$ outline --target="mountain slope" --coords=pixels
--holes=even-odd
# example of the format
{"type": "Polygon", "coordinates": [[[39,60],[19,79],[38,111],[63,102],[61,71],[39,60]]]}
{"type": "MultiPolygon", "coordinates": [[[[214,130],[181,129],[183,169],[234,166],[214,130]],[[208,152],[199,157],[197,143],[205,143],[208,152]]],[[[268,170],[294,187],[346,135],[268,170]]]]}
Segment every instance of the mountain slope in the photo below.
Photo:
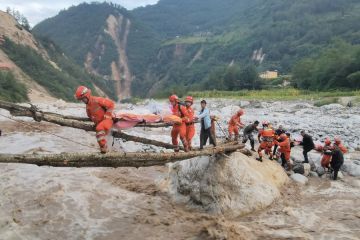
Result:
{"type": "Polygon", "coordinates": [[[61,98],[71,101],[75,100],[73,96],[74,91],[79,84],[83,84],[88,86],[93,89],[95,93],[98,91],[113,98],[112,83],[91,75],[84,70],[63,54],[61,50],[55,44],[48,40],[34,38],[32,34],[21,27],[11,15],[0,11],[0,30],[1,34],[0,55],[0,64],[6,64],[7,68],[2,69],[1,80],[6,80],[10,87],[17,88],[18,96],[14,99],[8,94],[1,94],[3,99],[18,101],[29,100],[34,101],[55,100],[55,98],[61,98]],[[11,78],[11,83],[8,82],[11,78]]]}
{"type": "MultiPolygon", "coordinates": [[[[117,20],[120,16],[137,25],[131,24],[126,46],[122,49],[113,37],[110,41],[100,40],[102,48],[95,47],[99,53],[93,55],[92,59],[97,59],[96,72],[103,75],[111,69],[112,78],[118,74],[126,86],[121,94],[125,96],[145,96],[164,95],[174,92],[180,93],[195,89],[229,89],[254,88],[254,84],[248,84],[246,77],[237,73],[246,72],[248,68],[252,71],[278,70],[282,74],[290,74],[294,65],[302,59],[309,57],[315,57],[339,39],[353,45],[360,44],[360,2],[355,0],[214,0],[160,0],[156,5],[139,8],[129,12],[110,4],[83,4],[65,11],[54,18],[44,21],[34,28],[38,34],[48,36],[61,46],[68,49],[65,53],[74,54],[77,47],[84,48],[78,62],[83,63],[87,52],[94,52],[93,42],[88,46],[78,39],[80,35],[86,35],[96,25],[101,26],[93,37],[109,35],[109,28],[105,23],[111,12],[117,20]],[[106,12],[101,20],[86,18],[81,8],[86,8],[88,15],[99,15],[98,11],[106,12]],[[128,67],[123,66],[118,69],[109,68],[114,60],[117,64],[124,62],[128,58],[128,67]],[[116,53],[121,56],[117,58],[106,57],[100,50],[106,51],[110,49],[112,53],[116,53]],[[218,79],[231,74],[231,70],[236,73],[226,81],[218,79]],[[80,27],[79,31],[73,32],[74,24],[80,27]],[[77,19],[65,18],[69,15],[78,17],[77,19]],[[234,71],[228,67],[234,65],[234,71]],[[99,33],[104,29],[106,33],[99,33]]],[[[126,33],[124,24],[117,35],[126,33]]]]}
{"type": "Polygon", "coordinates": [[[157,38],[151,31],[137,21],[133,19],[126,9],[114,4],[102,3],[95,3],[91,4],[83,3],[78,6],[69,8],[68,10],[60,12],[57,16],[44,21],[34,27],[33,31],[38,35],[48,37],[55,41],[67,54],[75,59],[77,63],[85,66],[88,71],[93,73],[116,81],[116,90],[119,97],[122,99],[131,97],[131,84],[133,80],[142,76],[153,56],[156,48],[159,41],[152,41],[157,38]]]}

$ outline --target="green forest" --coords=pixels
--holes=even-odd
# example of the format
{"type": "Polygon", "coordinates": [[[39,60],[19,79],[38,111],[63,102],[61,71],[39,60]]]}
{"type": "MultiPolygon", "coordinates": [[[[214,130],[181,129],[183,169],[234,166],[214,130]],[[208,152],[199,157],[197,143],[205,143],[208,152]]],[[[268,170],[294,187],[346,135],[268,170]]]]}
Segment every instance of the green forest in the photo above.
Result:
{"type": "Polygon", "coordinates": [[[160,0],[156,5],[138,8],[130,11],[113,4],[105,3],[82,4],[63,11],[55,17],[42,22],[33,29],[38,36],[47,36],[60,46],[66,54],[74,58],[78,64],[83,64],[87,52],[96,46],[96,41],[100,35],[106,45],[105,51],[96,63],[100,73],[105,76],[109,74],[109,62],[115,60],[113,43],[103,35],[108,14],[120,14],[128,18],[133,22],[128,40],[127,53],[131,70],[134,76],[132,84],[132,94],[139,97],[162,96],[175,91],[184,93],[190,90],[232,90],[269,88],[269,83],[259,80],[258,74],[267,70],[277,70],[282,75],[292,76],[292,86],[300,89],[319,90],[359,88],[359,77],[358,50],[360,42],[360,2],[355,0],[209,0],[160,0]]]}
{"type": "Polygon", "coordinates": [[[2,100],[14,102],[21,102],[26,101],[28,100],[26,87],[21,83],[17,81],[12,73],[7,71],[0,71],[0,100],[2,100]]]}

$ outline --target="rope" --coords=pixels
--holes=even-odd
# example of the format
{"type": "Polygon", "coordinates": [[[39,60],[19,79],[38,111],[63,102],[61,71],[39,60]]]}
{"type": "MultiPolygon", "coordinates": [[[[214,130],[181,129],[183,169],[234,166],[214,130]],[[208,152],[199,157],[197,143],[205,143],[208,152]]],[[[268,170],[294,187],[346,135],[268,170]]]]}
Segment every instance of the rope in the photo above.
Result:
{"type": "Polygon", "coordinates": [[[50,132],[46,130],[44,130],[40,128],[33,126],[22,121],[14,119],[5,115],[1,114],[0,115],[0,116],[4,117],[20,124],[37,130],[43,132],[47,133],[54,136],[73,143],[77,144],[93,149],[94,147],[89,145],[78,142],[75,141],[69,138],[64,137],[50,132]]]}

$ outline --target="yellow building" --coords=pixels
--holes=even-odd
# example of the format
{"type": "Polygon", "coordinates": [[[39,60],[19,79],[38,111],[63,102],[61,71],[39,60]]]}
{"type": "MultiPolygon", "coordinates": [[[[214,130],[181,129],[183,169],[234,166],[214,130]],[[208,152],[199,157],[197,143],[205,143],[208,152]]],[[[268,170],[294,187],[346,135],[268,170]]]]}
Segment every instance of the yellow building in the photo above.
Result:
{"type": "Polygon", "coordinates": [[[268,71],[264,72],[260,74],[260,78],[267,79],[273,79],[278,78],[278,71],[268,71]]]}

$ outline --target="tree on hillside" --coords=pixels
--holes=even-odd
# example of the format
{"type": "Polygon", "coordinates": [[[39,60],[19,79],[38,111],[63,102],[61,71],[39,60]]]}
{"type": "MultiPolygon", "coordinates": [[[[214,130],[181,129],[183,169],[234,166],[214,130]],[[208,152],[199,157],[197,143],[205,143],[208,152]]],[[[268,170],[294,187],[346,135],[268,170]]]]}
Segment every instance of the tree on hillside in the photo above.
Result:
{"type": "Polygon", "coordinates": [[[7,7],[6,12],[14,17],[15,19],[22,27],[28,31],[30,31],[30,25],[26,17],[19,12],[18,10],[14,9],[10,10],[12,9],[9,7],[7,7]]]}

